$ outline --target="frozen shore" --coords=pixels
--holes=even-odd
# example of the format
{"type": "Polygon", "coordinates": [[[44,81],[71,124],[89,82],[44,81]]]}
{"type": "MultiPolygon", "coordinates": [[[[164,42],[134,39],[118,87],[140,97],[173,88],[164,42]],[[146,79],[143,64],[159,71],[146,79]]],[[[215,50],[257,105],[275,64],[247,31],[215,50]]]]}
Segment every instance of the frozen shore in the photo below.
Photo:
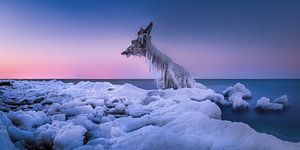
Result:
{"type": "Polygon", "coordinates": [[[17,148],[39,148],[70,149],[123,149],[200,149],[299,149],[300,143],[293,143],[280,140],[273,136],[257,132],[246,124],[221,120],[221,110],[214,102],[224,104],[224,96],[206,88],[200,89],[196,88],[192,89],[185,88],[177,90],[170,89],[164,90],[147,90],[141,89],[130,84],[116,85],[106,82],[80,82],[76,84],[57,81],[13,81],[13,85],[8,85],[0,86],[0,142],[1,146],[8,149],[17,148]]]}

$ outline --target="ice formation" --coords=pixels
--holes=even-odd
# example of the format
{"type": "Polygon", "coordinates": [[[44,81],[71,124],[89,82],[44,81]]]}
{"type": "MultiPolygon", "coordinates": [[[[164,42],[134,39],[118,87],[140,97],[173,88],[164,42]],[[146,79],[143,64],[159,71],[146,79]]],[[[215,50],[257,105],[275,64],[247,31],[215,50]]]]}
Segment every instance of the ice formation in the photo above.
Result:
{"type": "Polygon", "coordinates": [[[232,105],[233,110],[244,110],[249,108],[249,103],[244,100],[245,99],[251,98],[252,95],[249,89],[247,89],[244,85],[240,83],[237,83],[233,86],[231,86],[222,91],[222,94],[226,97],[228,97],[229,102],[233,104],[232,105]]]}
{"type": "Polygon", "coordinates": [[[245,87],[246,86],[240,83],[236,83],[234,86],[231,86],[222,91],[222,94],[229,97],[233,95],[234,94],[239,93],[241,94],[242,98],[251,98],[252,94],[250,90],[245,87]]]}
{"type": "Polygon", "coordinates": [[[257,99],[256,108],[256,109],[263,110],[281,110],[283,109],[283,105],[281,104],[275,103],[271,103],[269,98],[265,97],[261,97],[258,101],[257,99]]]}
{"type": "Polygon", "coordinates": [[[282,96],[277,98],[273,100],[274,103],[278,103],[283,105],[286,106],[288,105],[288,100],[287,95],[282,95],[282,96]]]}
{"type": "Polygon", "coordinates": [[[146,58],[146,63],[150,66],[150,70],[151,70],[155,71],[157,75],[156,84],[159,88],[165,89],[169,88],[173,88],[175,89],[189,87],[187,88],[196,87],[204,88],[206,87],[200,84],[195,84],[194,80],[186,69],[181,66],[177,64],[169,57],[163,53],[154,46],[151,41],[151,37],[150,35],[153,24],[152,25],[152,21],[147,27],[146,29],[141,28],[136,39],[132,41],[132,45],[128,47],[125,51],[120,54],[125,55],[128,57],[132,55],[135,56],[142,56],[146,58]]]}
{"type": "Polygon", "coordinates": [[[256,149],[299,149],[300,143],[296,143],[279,140],[274,136],[256,132],[246,124],[221,120],[221,110],[214,102],[219,103],[223,103],[224,97],[210,89],[188,88],[160,90],[147,90],[141,89],[130,84],[119,85],[115,85],[105,82],[93,82],[65,83],[58,81],[13,81],[13,85],[0,87],[0,111],[0,144],[2,149],[75,149],[79,150],[96,149],[128,150],[137,149],[176,149],[256,149]],[[38,104],[40,104],[37,110],[31,110],[38,104]]]}
{"type": "Polygon", "coordinates": [[[258,100],[257,101],[256,105],[256,109],[261,110],[283,110],[284,107],[288,105],[288,100],[287,95],[281,95],[283,96],[273,99],[275,100],[270,101],[270,99],[266,97],[263,97],[258,100]]]}
{"type": "Polygon", "coordinates": [[[243,110],[248,109],[249,105],[249,103],[244,100],[243,101],[242,94],[238,92],[238,93],[233,94],[229,97],[229,101],[233,104],[232,105],[233,110],[243,110]]]}

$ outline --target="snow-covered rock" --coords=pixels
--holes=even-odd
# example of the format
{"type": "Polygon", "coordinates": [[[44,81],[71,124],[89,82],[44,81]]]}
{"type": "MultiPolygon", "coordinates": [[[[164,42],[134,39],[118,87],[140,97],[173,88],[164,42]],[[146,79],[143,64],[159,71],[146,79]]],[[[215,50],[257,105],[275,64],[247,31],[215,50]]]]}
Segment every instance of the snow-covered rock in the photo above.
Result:
{"type": "Polygon", "coordinates": [[[285,106],[288,105],[289,102],[288,101],[287,95],[282,95],[282,96],[273,100],[272,102],[281,104],[285,106]]]}
{"type": "Polygon", "coordinates": [[[269,98],[265,97],[261,97],[258,101],[257,99],[256,108],[256,109],[263,110],[281,110],[283,109],[283,105],[281,104],[275,103],[271,103],[269,98]]]}
{"type": "MultiPolygon", "coordinates": [[[[244,100],[244,99],[251,98],[252,95],[249,89],[247,89],[244,85],[240,83],[237,83],[233,86],[231,86],[222,91],[222,93],[226,98],[227,96],[229,101],[232,105],[233,110],[244,110],[249,108],[249,103],[244,100]]],[[[228,103],[224,103],[224,105],[228,105],[228,103]]]]}
{"type": "Polygon", "coordinates": [[[233,94],[229,97],[229,101],[233,104],[232,105],[233,110],[243,110],[248,109],[249,105],[249,103],[244,100],[243,100],[242,96],[243,98],[243,94],[238,92],[233,94]]]}
{"type": "Polygon", "coordinates": [[[246,86],[240,83],[237,83],[233,86],[231,86],[222,91],[222,94],[229,97],[234,94],[236,93],[240,93],[242,96],[242,98],[251,98],[252,94],[250,90],[245,87],[246,86]]]}

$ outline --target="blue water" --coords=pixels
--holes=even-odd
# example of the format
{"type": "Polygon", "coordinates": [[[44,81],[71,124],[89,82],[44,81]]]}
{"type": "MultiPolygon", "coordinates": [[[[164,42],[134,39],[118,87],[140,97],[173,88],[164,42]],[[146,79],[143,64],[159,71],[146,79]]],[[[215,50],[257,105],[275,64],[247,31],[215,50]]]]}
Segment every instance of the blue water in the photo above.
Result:
{"type": "MultiPolygon", "coordinates": [[[[300,80],[233,80],[219,80],[212,79],[208,80],[197,80],[197,82],[203,83],[203,84],[219,93],[224,89],[229,86],[231,86],[238,82],[244,84],[252,93],[252,98],[247,101],[250,103],[250,109],[245,112],[236,112],[232,111],[231,107],[221,107],[222,113],[222,119],[237,122],[242,122],[246,123],[257,131],[259,132],[271,134],[281,139],[290,141],[299,142],[300,140],[300,80]],[[258,112],[254,110],[255,103],[260,97],[265,96],[271,98],[276,98],[285,94],[288,96],[290,105],[283,111],[279,112],[258,112]]],[[[137,80],[139,79],[121,80],[116,79],[108,80],[89,80],[84,81],[106,81],[110,82],[114,84],[119,84],[130,83],[138,87],[145,89],[155,89],[154,80],[137,80]]],[[[68,82],[78,82],[84,80],[62,80],[68,82]]]]}
{"type": "Polygon", "coordinates": [[[217,92],[221,92],[225,88],[238,82],[243,83],[252,93],[252,98],[248,101],[250,104],[250,109],[246,112],[235,112],[230,108],[225,107],[221,107],[222,111],[222,119],[227,120],[238,122],[242,122],[246,123],[257,131],[266,133],[271,134],[281,139],[291,141],[300,142],[300,80],[198,80],[198,82],[201,82],[210,88],[213,89],[217,92]],[[275,98],[285,94],[288,96],[289,101],[289,105],[284,111],[280,112],[256,112],[254,109],[256,102],[260,97],[265,96],[271,98],[275,98]]]}

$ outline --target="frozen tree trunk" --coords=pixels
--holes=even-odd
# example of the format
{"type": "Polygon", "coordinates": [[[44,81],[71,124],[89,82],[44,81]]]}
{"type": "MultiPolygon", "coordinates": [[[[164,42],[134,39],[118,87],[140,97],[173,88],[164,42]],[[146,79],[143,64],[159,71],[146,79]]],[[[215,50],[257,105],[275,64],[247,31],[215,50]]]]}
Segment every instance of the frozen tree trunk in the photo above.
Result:
{"type": "Polygon", "coordinates": [[[190,88],[194,87],[194,79],[193,79],[188,71],[179,65],[173,62],[171,58],[161,52],[156,48],[153,46],[150,39],[151,38],[149,35],[149,39],[146,40],[146,46],[147,44],[146,53],[146,60],[149,66],[150,66],[150,70],[156,71],[157,74],[158,72],[158,76],[156,80],[156,84],[158,88],[166,89],[168,88],[172,88],[176,89],[181,88],[190,88]]]}

